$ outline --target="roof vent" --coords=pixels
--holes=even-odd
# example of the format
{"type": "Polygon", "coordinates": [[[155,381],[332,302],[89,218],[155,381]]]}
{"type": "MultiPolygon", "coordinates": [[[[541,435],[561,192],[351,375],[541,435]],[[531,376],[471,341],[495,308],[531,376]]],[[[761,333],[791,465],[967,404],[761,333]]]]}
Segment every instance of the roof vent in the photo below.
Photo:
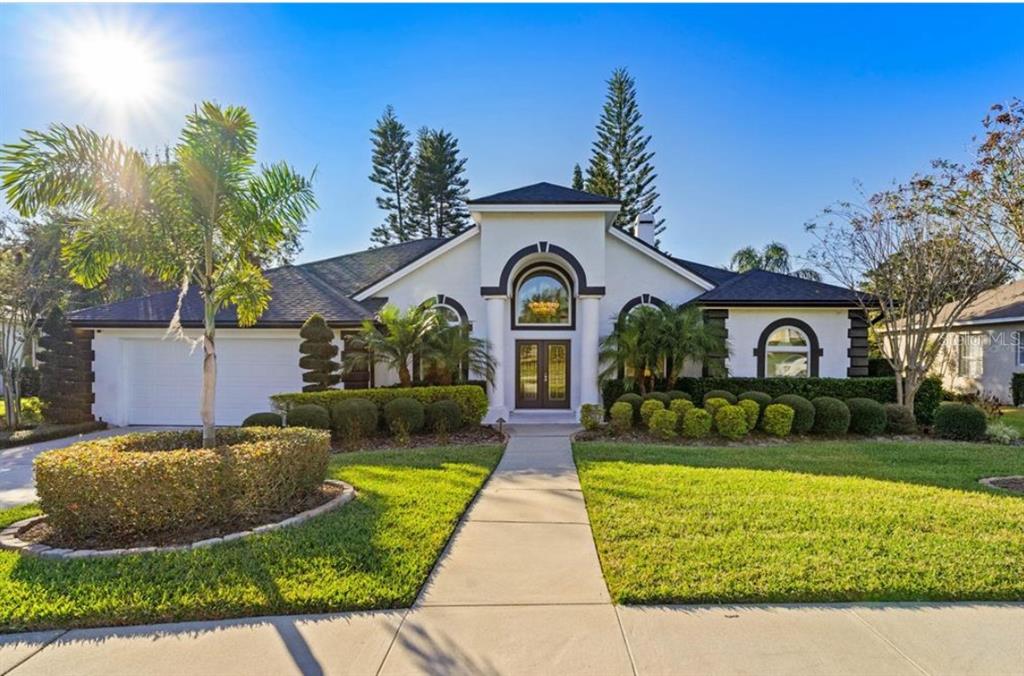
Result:
{"type": "Polygon", "coordinates": [[[643,213],[638,215],[633,227],[633,233],[635,237],[648,244],[654,246],[655,244],[655,222],[654,215],[649,213],[643,213]]]}

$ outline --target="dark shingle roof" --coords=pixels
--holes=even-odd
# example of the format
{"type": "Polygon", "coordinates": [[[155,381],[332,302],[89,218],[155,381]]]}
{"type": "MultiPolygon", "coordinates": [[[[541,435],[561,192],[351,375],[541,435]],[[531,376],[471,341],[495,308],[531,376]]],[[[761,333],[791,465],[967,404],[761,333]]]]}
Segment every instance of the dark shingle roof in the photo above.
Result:
{"type": "Polygon", "coordinates": [[[845,288],[800,278],[789,275],[758,270],[752,270],[735,276],[695,299],[700,303],[707,305],[791,305],[814,306],[853,306],[858,304],[858,297],[856,293],[845,288]]]}
{"type": "Polygon", "coordinates": [[[729,270],[679,258],[671,257],[674,262],[716,285],[721,284],[735,277],[740,274],[729,270]]]}
{"type": "MultiPolygon", "coordinates": [[[[271,302],[257,324],[262,327],[299,326],[314,312],[320,312],[330,324],[353,323],[371,317],[380,304],[380,299],[371,299],[361,303],[350,297],[443,244],[445,239],[430,238],[355,253],[295,266],[285,266],[266,271],[265,275],[271,284],[271,302]]],[[[167,326],[176,310],[178,291],[169,291],[72,312],[69,317],[73,324],[89,326],[167,326]]],[[[203,317],[202,304],[197,288],[192,287],[182,303],[181,321],[184,326],[201,326],[203,317]]],[[[219,327],[237,325],[237,314],[232,306],[218,312],[217,321],[219,327]]]]}
{"type": "Polygon", "coordinates": [[[506,204],[530,204],[597,205],[601,204],[614,205],[621,204],[618,200],[605,196],[573,189],[546,182],[542,182],[486,196],[468,201],[469,205],[506,204]]]}

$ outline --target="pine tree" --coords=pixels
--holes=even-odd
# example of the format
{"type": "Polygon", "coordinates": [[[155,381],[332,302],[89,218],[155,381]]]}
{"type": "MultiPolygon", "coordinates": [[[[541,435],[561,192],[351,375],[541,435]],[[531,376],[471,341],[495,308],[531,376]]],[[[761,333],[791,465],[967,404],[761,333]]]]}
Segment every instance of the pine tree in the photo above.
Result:
{"type": "Polygon", "coordinates": [[[300,335],[303,339],[298,348],[302,356],[299,360],[299,366],[306,371],[302,375],[303,382],[308,384],[303,386],[303,391],[321,391],[331,388],[339,382],[340,378],[339,370],[340,364],[332,359],[338,354],[338,347],[334,342],[334,333],[320,314],[314,313],[306,321],[300,329],[300,335]]]}
{"type": "Polygon", "coordinates": [[[376,197],[377,206],[388,213],[384,222],[371,232],[371,239],[375,244],[385,245],[414,239],[417,235],[411,212],[412,180],[415,163],[412,153],[413,145],[407,129],[396,117],[393,108],[389,104],[371,132],[371,139],[373,144],[371,181],[381,186],[383,195],[376,197]]]}
{"type": "MultiPolygon", "coordinates": [[[[589,191],[601,187],[600,193],[617,198],[622,202],[622,208],[616,220],[616,225],[623,228],[631,226],[639,213],[656,214],[661,208],[655,204],[659,196],[654,183],[657,176],[651,161],[655,154],[647,149],[652,136],[645,134],[637,102],[635,81],[624,68],[615,70],[607,83],[608,89],[601,117],[596,128],[597,138],[592,145],[592,155],[588,170],[587,182],[589,191]],[[603,170],[608,170],[608,178],[599,174],[603,170]]],[[[658,220],[656,233],[663,231],[663,220],[658,220]]]]}
{"type": "Polygon", "coordinates": [[[412,182],[416,223],[421,237],[445,237],[460,231],[466,226],[469,215],[466,203],[468,192],[468,180],[463,176],[466,160],[459,157],[458,140],[451,134],[443,130],[430,130],[423,127],[418,134],[416,164],[412,182]]]}
{"type": "Polygon", "coordinates": [[[585,190],[585,186],[583,174],[580,166],[577,162],[574,166],[571,187],[575,190],[585,190]]]}

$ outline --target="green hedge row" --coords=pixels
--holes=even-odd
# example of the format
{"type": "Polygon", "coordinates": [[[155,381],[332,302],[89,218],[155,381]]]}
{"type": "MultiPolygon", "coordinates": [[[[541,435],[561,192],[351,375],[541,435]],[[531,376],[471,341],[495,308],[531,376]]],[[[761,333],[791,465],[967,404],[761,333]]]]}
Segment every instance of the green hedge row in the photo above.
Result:
{"type": "Polygon", "coordinates": [[[287,410],[294,406],[306,404],[318,404],[330,412],[338,402],[346,399],[360,398],[372,401],[381,411],[390,402],[399,398],[411,398],[421,402],[425,406],[441,400],[452,400],[460,407],[465,425],[478,427],[487,411],[488,403],[485,391],[477,385],[454,385],[450,386],[433,386],[402,388],[381,388],[350,390],[338,390],[334,389],[317,392],[284,393],[271,396],[271,400],[277,409],[287,410]]]}

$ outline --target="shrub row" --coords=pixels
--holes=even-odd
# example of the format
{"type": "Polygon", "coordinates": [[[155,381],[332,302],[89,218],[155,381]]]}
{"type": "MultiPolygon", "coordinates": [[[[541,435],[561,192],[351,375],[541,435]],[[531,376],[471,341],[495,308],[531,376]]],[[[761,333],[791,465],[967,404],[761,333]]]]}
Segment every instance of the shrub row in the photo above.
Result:
{"type": "Polygon", "coordinates": [[[306,404],[316,404],[331,412],[336,404],[347,399],[358,398],[368,400],[381,410],[392,400],[400,398],[409,398],[417,400],[426,407],[437,401],[450,400],[454,402],[460,407],[464,424],[471,426],[479,425],[487,411],[488,405],[485,391],[477,385],[452,385],[403,388],[378,388],[358,390],[340,390],[334,389],[317,392],[284,393],[270,396],[275,409],[290,412],[294,406],[306,404]]]}

